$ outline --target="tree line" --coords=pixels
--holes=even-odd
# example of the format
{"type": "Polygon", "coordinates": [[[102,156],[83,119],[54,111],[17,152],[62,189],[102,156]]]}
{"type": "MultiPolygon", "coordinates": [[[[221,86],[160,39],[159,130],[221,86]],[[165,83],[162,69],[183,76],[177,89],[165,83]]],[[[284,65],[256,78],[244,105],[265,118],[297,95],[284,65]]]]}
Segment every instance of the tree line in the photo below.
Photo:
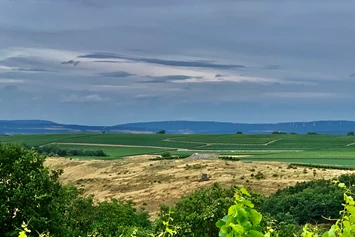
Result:
{"type": "Polygon", "coordinates": [[[58,145],[54,144],[42,146],[31,147],[25,144],[23,144],[24,147],[28,149],[33,149],[38,153],[43,155],[52,156],[59,156],[63,157],[70,156],[87,156],[104,157],[109,156],[102,150],[93,150],[73,149],[64,149],[59,147],[58,145]]]}

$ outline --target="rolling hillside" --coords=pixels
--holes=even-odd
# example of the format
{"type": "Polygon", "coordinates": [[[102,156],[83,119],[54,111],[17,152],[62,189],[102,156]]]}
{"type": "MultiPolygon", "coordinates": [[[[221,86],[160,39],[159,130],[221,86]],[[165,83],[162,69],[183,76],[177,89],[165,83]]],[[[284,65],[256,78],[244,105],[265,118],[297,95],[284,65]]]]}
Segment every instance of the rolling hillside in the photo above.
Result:
{"type": "Polygon", "coordinates": [[[42,120],[0,120],[0,134],[39,134],[58,133],[81,132],[101,132],[103,131],[113,133],[155,133],[160,130],[164,129],[171,134],[233,134],[239,131],[248,134],[268,134],[274,131],[279,131],[288,133],[293,132],[303,134],[309,132],[314,132],[322,134],[344,135],[350,131],[355,131],[355,121],[324,121],[277,123],[273,124],[268,123],[260,124],[231,123],[221,122],[191,121],[173,121],[151,122],[133,123],[110,126],[92,126],[69,124],[59,124],[54,122],[42,120]]]}

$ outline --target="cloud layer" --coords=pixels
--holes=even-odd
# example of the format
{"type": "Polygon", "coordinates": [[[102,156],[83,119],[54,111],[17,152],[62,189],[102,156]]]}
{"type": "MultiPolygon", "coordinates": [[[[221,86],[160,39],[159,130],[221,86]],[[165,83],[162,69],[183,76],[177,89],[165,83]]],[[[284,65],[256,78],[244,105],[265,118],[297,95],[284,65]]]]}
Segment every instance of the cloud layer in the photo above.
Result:
{"type": "Polygon", "coordinates": [[[25,0],[21,1],[0,1],[0,119],[16,119],[39,118],[66,123],[99,124],[113,124],[138,121],[161,120],[213,120],[239,122],[269,122],[326,119],[355,119],[355,113],[351,109],[355,101],[354,87],[355,35],[354,19],[355,3],[349,1],[342,3],[329,0],[322,1],[318,0],[289,2],[259,0],[253,1],[208,0],[182,1],[140,0],[74,0],[25,0]]]}

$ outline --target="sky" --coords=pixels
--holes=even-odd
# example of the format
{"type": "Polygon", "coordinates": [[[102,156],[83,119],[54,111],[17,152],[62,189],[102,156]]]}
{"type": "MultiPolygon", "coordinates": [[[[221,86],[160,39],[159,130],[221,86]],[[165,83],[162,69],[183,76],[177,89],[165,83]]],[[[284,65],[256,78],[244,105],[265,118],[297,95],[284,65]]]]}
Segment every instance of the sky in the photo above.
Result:
{"type": "Polygon", "coordinates": [[[249,123],[324,120],[355,120],[355,5],[355,1],[313,0],[284,1],[276,0],[183,0],[176,1],[154,0],[0,0],[0,120],[25,119],[41,119],[70,124],[109,125],[145,121],[179,120],[220,121],[249,123]]]}

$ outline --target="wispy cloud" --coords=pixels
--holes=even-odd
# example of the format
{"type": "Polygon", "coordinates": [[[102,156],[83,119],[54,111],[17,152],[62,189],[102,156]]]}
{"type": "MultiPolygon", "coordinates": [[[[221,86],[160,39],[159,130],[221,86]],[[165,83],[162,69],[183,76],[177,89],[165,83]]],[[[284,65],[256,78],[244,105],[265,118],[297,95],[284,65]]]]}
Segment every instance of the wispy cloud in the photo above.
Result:
{"type": "Polygon", "coordinates": [[[109,99],[105,97],[101,97],[100,95],[96,94],[82,96],[76,94],[72,94],[68,95],[61,95],[59,101],[63,103],[77,102],[79,103],[96,102],[104,102],[109,101],[109,99]]]}
{"type": "Polygon", "coordinates": [[[20,84],[25,82],[25,80],[21,79],[14,79],[0,78],[0,83],[3,84],[20,84]]]}
{"type": "Polygon", "coordinates": [[[135,75],[136,74],[132,74],[124,71],[118,71],[114,72],[103,72],[98,74],[99,76],[104,77],[127,77],[135,75]]]}
{"type": "Polygon", "coordinates": [[[157,58],[150,58],[136,57],[124,56],[116,54],[110,53],[92,53],[94,54],[81,55],[77,57],[80,58],[103,59],[121,59],[133,61],[138,62],[142,62],[146,63],[162,65],[166,66],[183,67],[203,68],[226,69],[238,69],[245,68],[247,67],[243,65],[231,64],[221,64],[205,61],[198,60],[194,61],[186,60],[172,60],[157,58]]]}
{"type": "Polygon", "coordinates": [[[263,95],[280,98],[300,99],[314,99],[337,98],[335,97],[343,98],[349,96],[347,95],[340,95],[336,93],[324,92],[274,92],[270,93],[266,93],[263,95]]]}

